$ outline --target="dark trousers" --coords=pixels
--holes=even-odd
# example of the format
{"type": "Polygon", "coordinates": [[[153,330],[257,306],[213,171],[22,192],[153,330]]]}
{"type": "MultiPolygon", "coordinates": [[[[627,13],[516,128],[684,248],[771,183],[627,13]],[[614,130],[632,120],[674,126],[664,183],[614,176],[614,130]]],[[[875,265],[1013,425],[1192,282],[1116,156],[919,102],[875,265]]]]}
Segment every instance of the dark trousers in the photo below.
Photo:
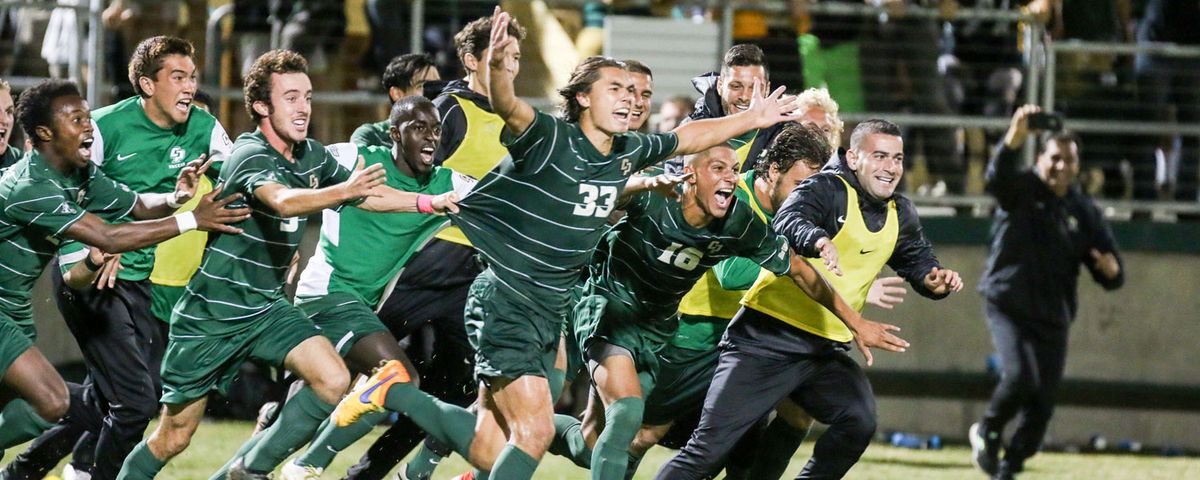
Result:
{"type": "MultiPolygon", "coordinates": [[[[168,325],[153,316],[150,310],[150,285],[148,281],[135,282],[118,280],[114,288],[102,290],[88,289],[79,292],[64,285],[56,267],[52,274],[58,306],[83,354],[92,390],[71,400],[84,402],[83,407],[102,420],[95,438],[95,464],[91,471],[95,480],[115,479],[125,457],[141,439],[150,420],[157,415],[161,390],[160,367],[165,348],[168,325]]],[[[55,466],[90,428],[80,425],[79,415],[68,415],[59,425],[49,430],[6,469],[12,478],[42,478],[33,471],[55,466]]]]}
{"type": "MultiPolygon", "coordinates": [[[[410,261],[395,288],[378,313],[381,320],[398,339],[409,337],[409,354],[421,377],[421,389],[442,400],[461,406],[469,405],[475,398],[476,387],[473,374],[473,351],[466,336],[463,314],[467,293],[471,282],[480,271],[473,249],[435,239],[410,261]]],[[[375,441],[364,455],[347,473],[347,480],[382,480],[425,436],[424,432],[405,416],[400,416],[397,422],[375,441]]]]}
{"type": "Polygon", "coordinates": [[[1022,418],[1005,451],[1005,460],[1018,467],[1038,451],[1054,409],[1055,395],[1063,375],[1067,348],[1068,330],[1065,325],[1048,326],[1046,322],[1008,314],[992,302],[986,302],[985,310],[995,349],[1001,362],[1001,379],[993,393],[983,421],[987,430],[1000,431],[1020,412],[1022,418]]]}
{"type": "Polygon", "coordinates": [[[859,365],[846,354],[847,345],[806,333],[756,311],[743,308],[729,326],[722,341],[719,363],[705,401],[699,426],[681,451],[658,471],[656,479],[667,480],[714,478],[739,439],[783,398],[790,398],[808,412],[813,418],[830,426],[816,443],[812,457],[796,479],[824,479],[841,478],[858,460],[868,445],[876,429],[876,407],[871,386],[859,365]]]}

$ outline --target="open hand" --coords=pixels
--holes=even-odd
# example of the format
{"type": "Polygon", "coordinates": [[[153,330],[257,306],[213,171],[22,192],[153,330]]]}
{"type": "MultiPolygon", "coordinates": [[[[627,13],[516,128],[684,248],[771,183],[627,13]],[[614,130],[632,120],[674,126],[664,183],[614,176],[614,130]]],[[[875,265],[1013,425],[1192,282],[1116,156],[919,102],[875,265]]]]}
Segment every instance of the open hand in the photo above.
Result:
{"type": "Polygon", "coordinates": [[[891,310],[896,305],[904,302],[904,297],[907,293],[907,289],[903,287],[904,279],[897,276],[892,276],[877,279],[872,284],[867,295],[867,303],[874,305],[881,308],[891,310]]]}
{"type": "Polygon", "coordinates": [[[898,353],[904,352],[911,345],[906,341],[890,332],[900,332],[900,327],[892,325],[880,323],[863,318],[853,325],[854,341],[866,360],[868,366],[873,365],[873,356],[870,349],[875,348],[898,353]]]}
{"type": "Polygon", "coordinates": [[[194,197],[196,192],[199,187],[200,179],[207,171],[213,162],[213,159],[206,159],[206,154],[201,154],[198,158],[188,163],[180,171],[178,175],[174,195],[174,203],[180,205],[188,202],[194,197]]]}
{"type": "Polygon", "coordinates": [[[225,185],[217,185],[212,192],[203,196],[196,208],[192,211],[196,221],[197,229],[202,231],[235,234],[242,234],[242,229],[233,227],[232,224],[238,223],[250,217],[251,212],[250,208],[227,209],[226,206],[242,198],[241,194],[235,194],[216,200],[225,185]]]}

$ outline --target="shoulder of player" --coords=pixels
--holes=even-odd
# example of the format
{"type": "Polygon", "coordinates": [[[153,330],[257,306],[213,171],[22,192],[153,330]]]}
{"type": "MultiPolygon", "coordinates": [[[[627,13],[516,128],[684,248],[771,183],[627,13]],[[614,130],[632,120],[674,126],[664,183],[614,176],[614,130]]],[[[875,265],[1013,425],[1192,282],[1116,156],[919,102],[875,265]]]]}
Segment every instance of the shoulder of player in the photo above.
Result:
{"type": "Polygon", "coordinates": [[[135,95],[117,102],[100,108],[95,109],[90,112],[93,120],[102,125],[113,122],[120,122],[128,120],[127,116],[135,114],[141,110],[140,97],[135,95]]]}
{"type": "Polygon", "coordinates": [[[188,119],[188,133],[194,132],[198,134],[207,135],[211,134],[211,130],[217,123],[217,118],[207,111],[197,106],[192,105],[188,119]]]}

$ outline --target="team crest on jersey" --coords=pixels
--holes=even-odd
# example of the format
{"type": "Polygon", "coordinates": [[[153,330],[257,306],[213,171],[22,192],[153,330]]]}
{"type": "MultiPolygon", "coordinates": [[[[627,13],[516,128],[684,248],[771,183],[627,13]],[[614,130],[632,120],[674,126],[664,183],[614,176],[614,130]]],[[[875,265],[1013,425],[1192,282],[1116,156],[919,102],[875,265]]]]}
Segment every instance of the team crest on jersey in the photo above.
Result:
{"type": "Polygon", "coordinates": [[[314,189],[318,187],[319,183],[317,176],[315,174],[309,176],[309,182],[310,188],[314,188],[314,189]]]}
{"type": "Polygon", "coordinates": [[[716,240],[712,240],[714,241],[709,242],[706,248],[709,255],[715,254],[721,250],[723,246],[721,242],[716,240]]]}
{"type": "Polygon", "coordinates": [[[182,168],[185,162],[186,152],[181,146],[176,146],[171,148],[168,155],[170,160],[169,168],[182,168]]]}
{"type": "Polygon", "coordinates": [[[72,215],[76,214],[77,210],[68,203],[64,202],[56,209],[58,214],[72,215]]]}

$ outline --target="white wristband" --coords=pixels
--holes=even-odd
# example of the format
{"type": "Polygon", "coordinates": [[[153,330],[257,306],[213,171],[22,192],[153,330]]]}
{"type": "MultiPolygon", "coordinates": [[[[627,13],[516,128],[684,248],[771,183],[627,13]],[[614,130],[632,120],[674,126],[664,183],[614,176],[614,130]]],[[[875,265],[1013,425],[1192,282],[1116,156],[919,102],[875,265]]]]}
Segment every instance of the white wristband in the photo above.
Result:
{"type": "Polygon", "coordinates": [[[193,230],[197,229],[197,223],[195,218],[193,212],[189,211],[172,216],[176,221],[178,227],[181,234],[193,230]]]}
{"type": "Polygon", "coordinates": [[[170,207],[174,209],[180,208],[184,204],[177,203],[176,201],[177,195],[173,192],[167,194],[166,200],[166,204],[170,207]]]}

